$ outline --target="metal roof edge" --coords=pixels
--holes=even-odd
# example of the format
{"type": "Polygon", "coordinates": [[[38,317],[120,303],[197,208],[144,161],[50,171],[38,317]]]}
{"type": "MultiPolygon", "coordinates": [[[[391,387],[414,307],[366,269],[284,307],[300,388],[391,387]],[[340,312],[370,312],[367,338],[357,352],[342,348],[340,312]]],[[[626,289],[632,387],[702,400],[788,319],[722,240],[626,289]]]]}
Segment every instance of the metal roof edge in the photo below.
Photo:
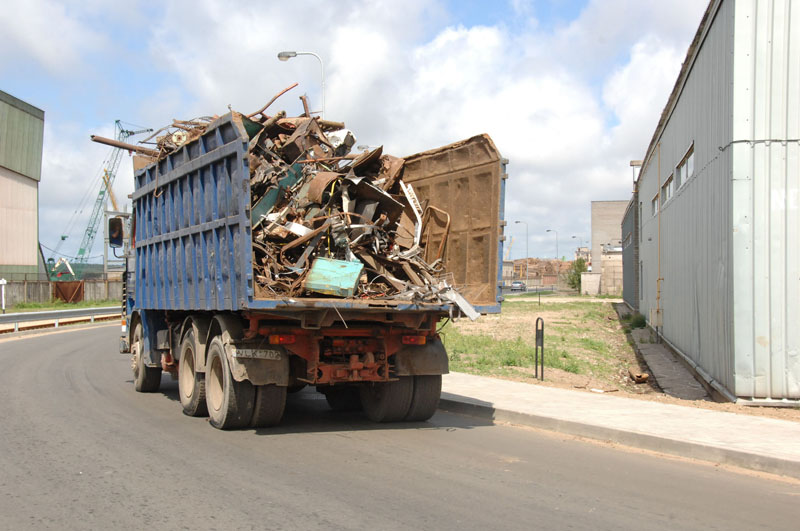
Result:
{"type": "Polygon", "coordinates": [[[45,112],[42,110],[7,93],[1,90],[0,91],[0,100],[34,117],[44,121],[45,112]]]}
{"type": "MultiPolygon", "coordinates": [[[[642,169],[648,165],[658,143],[673,112],[704,41],[721,5],[726,0],[711,0],[704,14],[697,31],[689,47],[680,71],[658,123],[643,160],[642,169]]],[[[643,172],[641,170],[637,176],[637,184],[643,172]]]]}

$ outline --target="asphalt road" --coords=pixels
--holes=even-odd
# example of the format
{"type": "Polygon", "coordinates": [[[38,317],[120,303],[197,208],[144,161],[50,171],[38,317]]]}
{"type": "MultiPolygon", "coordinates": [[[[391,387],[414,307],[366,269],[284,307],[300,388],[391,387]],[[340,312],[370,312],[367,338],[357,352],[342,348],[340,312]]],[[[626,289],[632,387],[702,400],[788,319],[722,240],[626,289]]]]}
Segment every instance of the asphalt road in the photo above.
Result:
{"type": "Polygon", "coordinates": [[[104,326],[0,342],[0,529],[501,529],[666,529],[797,529],[800,485],[574,440],[528,429],[500,425],[440,412],[427,423],[375,425],[355,414],[332,413],[317,393],[304,391],[290,397],[283,425],[277,429],[222,432],[211,428],[205,420],[182,416],[175,383],[165,376],[162,392],[148,395],[134,393],[128,357],[116,353],[118,326],[104,326]]]}

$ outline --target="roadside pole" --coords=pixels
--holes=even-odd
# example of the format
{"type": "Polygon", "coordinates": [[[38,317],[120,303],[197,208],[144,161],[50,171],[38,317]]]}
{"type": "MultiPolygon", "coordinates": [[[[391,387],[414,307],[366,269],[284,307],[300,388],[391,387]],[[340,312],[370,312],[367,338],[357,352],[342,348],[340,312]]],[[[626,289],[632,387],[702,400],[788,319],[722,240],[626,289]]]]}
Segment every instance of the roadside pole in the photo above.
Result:
{"type": "Polygon", "coordinates": [[[2,313],[4,314],[6,313],[5,296],[5,287],[7,283],[6,279],[4,278],[0,278],[0,292],[3,294],[1,295],[2,301],[2,313]]]}

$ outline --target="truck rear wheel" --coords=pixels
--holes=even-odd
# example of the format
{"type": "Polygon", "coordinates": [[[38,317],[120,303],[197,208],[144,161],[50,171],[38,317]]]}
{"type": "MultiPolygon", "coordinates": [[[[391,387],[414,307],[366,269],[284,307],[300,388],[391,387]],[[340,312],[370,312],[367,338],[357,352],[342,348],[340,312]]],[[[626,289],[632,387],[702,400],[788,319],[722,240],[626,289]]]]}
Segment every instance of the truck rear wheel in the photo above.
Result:
{"type": "Polygon", "coordinates": [[[134,330],[131,348],[132,356],[132,367],[134,375],[134,387],[137,392],[157,392],[160,386],[162,369],[159,367],[149,367],[144,363],[143,352],[143,329],[141,323],[137,323],[134,330]]]}
{"type": "Polygon", "coordinates": [[[367,384],[362,385],[360,389],[360,397],[363,410],[368,418],[376,422],[395,422],[404,420],[411,404],[413,391],[413,382],[410,376],[401,376],[398,380],[390,382],[367,384]]]}
{"type": "Polygon", "coordinates": [[[424,375],[422,376],[413,376],[413,391],[411,403],[409,410],[405,418],[408,421],[425,421],[431,418],[437,409],[441,393],[442,375],[424,375]]]}
{"type": "Polygon", "coordinates": [[[272,384],[255,386],[255,399],[253,413],[250,427],[259,428],[273,426],[279,423],[282,417],[285,407],[287,392],[287,387],[283,387],[272,384]]]}
{"type": "Polygon", "coordinates": [[[225,430],[243,428],[249,425],[253,415],[255,389],[249,381],[238,382],[233,379],[221,339],[218,335],[210,343],[207,356],[206,383],[206,402],[211,424],[216,428],[225,430]]]}
{"type": "Polygon", "coordinates": [[[180,354],[178,378],[179,395],[184,414],[194,417],[208,416],[208,411],[205,399],[205,379],[203,374],[196,371],[196,344],[194,331],[190,329],[185,335],[180,347],[180,354]]]}

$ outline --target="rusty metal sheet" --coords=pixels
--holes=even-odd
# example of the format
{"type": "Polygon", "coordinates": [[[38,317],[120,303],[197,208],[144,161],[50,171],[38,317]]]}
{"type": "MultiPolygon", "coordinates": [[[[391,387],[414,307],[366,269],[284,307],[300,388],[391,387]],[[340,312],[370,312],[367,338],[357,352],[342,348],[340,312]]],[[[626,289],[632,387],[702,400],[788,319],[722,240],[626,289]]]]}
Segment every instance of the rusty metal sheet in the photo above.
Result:
{"type": "MultiPolygon", "coordinates": [[[[481,135],[432,150],[406,157],[403,172],[403,181],[413,185],[419,199],[448,213],[452,218],[445,259],[445,269],[454,274],[454,282],[462,294],[471,304],[479,306],[496,304],[499,238],[501,234],[500,215],[502,184],[501,155],[488,135],[481,135]]],[[[432,232],[434,236],[443,232],[443,228],[432,232]]]]}
{"type": "Polygon", "coordinates": [[[60,281],[53,283],[53,298],[59,300],[69,303],[76,303],[84,300],[84,281],[60,281]]]}

